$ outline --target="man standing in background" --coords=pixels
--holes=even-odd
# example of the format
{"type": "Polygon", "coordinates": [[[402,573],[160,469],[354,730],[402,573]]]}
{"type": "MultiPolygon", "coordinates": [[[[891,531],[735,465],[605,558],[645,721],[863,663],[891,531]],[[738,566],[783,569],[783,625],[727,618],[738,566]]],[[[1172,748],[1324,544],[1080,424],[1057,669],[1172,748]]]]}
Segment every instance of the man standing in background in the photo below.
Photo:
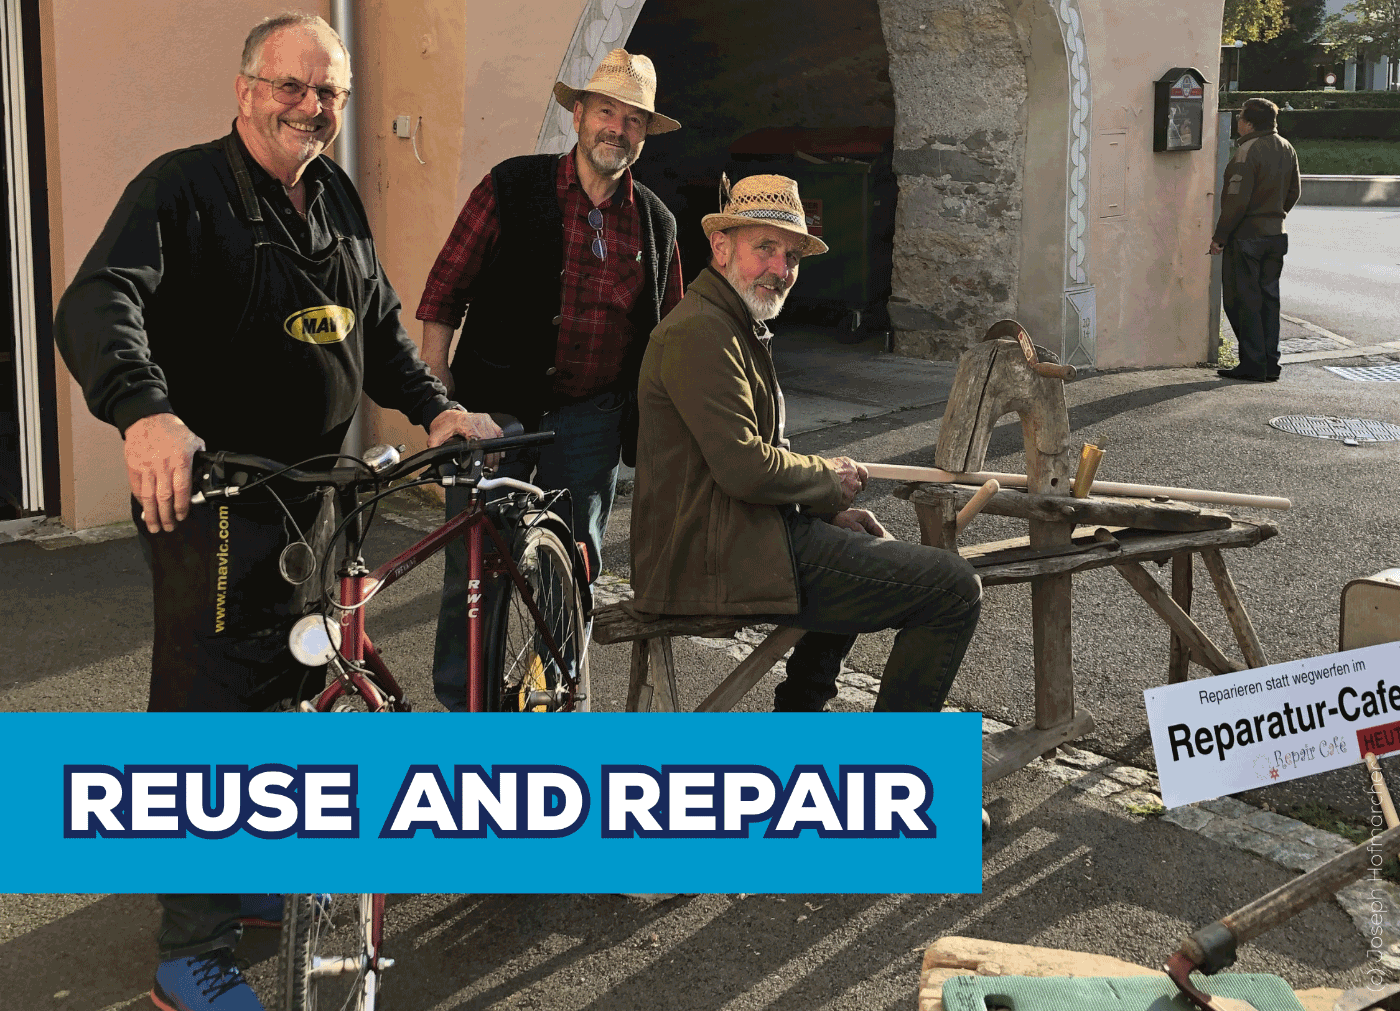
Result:
{"type": "Polygon", "coordinates": [[[1211,255],[1223,255],[1223,306],[1239,344],[1239,363],[1234,369],[1217,371],[1222,378],[1252,381],[1276,381],[1280,376],[1280,304],[1279,281],[1288,244],[1283,220],[1301,196],[1301,180],[1295,150],[1276,130],[1278,107],[1269,100],[1254,98],[1246,100],[1237,125],[1241,141],[1225,172],[1220,215],[1209,250],[1211,255]]]}
{"type": "MultiPolygon", "coordinates": [[[[480,439],[501,434],[488,412],[512,414],[530,431],[553,429],[557,441],[506,462],[497,473],[572,493],[574,535],[585,544],[590,582],[600,574],[602,543],[614,497],[619,457],[630,464],[636,442],[636,379],[649,333],[684,294],[674,215],[629,172],[649,135],[674,131],[681,124],[655,111],[656,74],[649,58],[617,49],[604,58],[584,90],[557,83],[552,94],[561,107],[572,111],[579,143],[568,154],[515,157],[495,166],[470,195],[429,276],[416,317],[424,322],[423,359],[472,414],[480,439]],[[462,336],[448,366],[452,336],[465,317],[462,336]]],[[[435,694],[451,710],[466,709],[466,549],[459,538],[448,545],[434,665],[435,694]]],[[[447,489],[447,514],[450,519],[468,506],[470,489],[447,489]]]]}

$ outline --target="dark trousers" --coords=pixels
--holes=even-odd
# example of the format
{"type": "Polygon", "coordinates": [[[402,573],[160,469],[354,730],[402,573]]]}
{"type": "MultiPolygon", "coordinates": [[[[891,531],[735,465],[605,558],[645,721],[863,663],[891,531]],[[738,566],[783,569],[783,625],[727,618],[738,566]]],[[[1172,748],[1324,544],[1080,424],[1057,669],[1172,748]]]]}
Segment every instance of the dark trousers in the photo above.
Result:
{"type": "MultiPolygon", "coordinates": [[[[283,551],[302,532],[320,554],[331,530],[332,512],[316,501],[288,502],[291,518],[274,502],[197,505],[173,531],[150,534],[141,520],[141,505],[133,499],[133,515],[153,577],[155,629],[149,711],[263,711],[286,699],[310,698],[325,685],[322,669],[302,667],[291,655],[286,644],[290,625],[315,596],[316,576],[299,588],[284,580],[278,562],[283,551]]],[[[240,908],[239,895],[169,894],[157,896],[164,910],[157,942],[164,958],[182,957],[236,944],[241,930],[235,920],[240,908]]]]}
{"type": "MultiPolygon", "coordinates": [[[[531,482],[547,491],[569,489],[573,513],[563,517],[570,521],[575,538],[584,543],[592,583],[601,571],[601,549],[615,496],[626,398],[611,392],[578,403],[558,408],[543,415],[539,429],[556,431],[556,441],[540,448],[512,453],[498,469],[497,475],[531,482]]],[[[467,689],[467,551],[464,538],[455,538],[445,547],[445,569],[434,655],[434,691],[440,702],[451,711],[469,711],[470,705],[467,689]]],[[[451,519],[466,509],[470,502],[470,489],[450,486],[446,495],[446,519],[451,519]]],[[[490,580],[486,589],[482,614],[490,614],[503,584],[490,580]]],[[[507,493],[498,491],[487,494],[494,497],[507,493]]]]}
{"type": "Polygon", "coordinates": [[[1244,239],[1231,239],[1225,246],[1222,265],[1222,297],[1223,307],[1239,342],[1239,371],[1255,378],[1274,378],[1280,374],[1280,300],[1279,281],[1288,244],[1287,234],[1244,239]]]}
{"type": "Polygon", "coordinates": [[[957,554],[930,547],[851,532],[792,509],[786,517],[799,580],[800,609],[797,615],[773,615],[764,620],[808,630],[787,661],[787,677],[775,690],[776,711],[819,711],[837,694],[836,678],[858,634],[896,627],[900,630],[885,666],[874,710],[897,712],[941,710],[980,616],[981,584],[971,565],[957,554]]]}

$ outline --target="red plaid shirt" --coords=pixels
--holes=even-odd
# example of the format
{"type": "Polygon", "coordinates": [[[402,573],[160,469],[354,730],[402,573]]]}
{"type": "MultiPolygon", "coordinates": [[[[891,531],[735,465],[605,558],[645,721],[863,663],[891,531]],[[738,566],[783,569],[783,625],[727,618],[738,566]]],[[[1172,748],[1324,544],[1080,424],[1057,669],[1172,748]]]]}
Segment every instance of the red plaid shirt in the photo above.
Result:
{"type": "MultiPolygon", "coordinates": [[[[632,175],[628,169],[614,194],[598,206],[603,216],[603,235],[607,249],[606,261],[597,260],[590,248],[596,233],[586,220],[593,205],[578,181],[574,149],[558,161],[557,190],[564,231],[560,332],[555,357],[554,393],[565,398],[583,397],[607,388],[620,375],[626,352],[635,335],[628,317],[645,284],[640,219],[634,200],[632,175]]],[[[470,195],[430,273],[415,317],[457,328],[461,324],[482,266],[489,261],[500,231],[494,189],[489,173],[470,195]]],[[[661,314],[665,315],[681,301],[683,285],[678,244],[674,244],[665,277],[661,314]]],[[[484,335],[463,335],[463,339],[486,339],[484,335]]]]}

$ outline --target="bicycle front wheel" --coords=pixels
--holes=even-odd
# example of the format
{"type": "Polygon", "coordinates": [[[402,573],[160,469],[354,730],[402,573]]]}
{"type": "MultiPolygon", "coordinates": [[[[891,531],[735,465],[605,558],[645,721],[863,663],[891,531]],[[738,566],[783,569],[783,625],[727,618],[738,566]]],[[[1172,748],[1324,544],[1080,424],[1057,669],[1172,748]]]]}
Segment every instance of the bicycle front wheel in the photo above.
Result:
{"type": "Polygon", "coordinates": [[[568,670],[576,673],[579,693],[571,711],[580,712],[589,710],[590,681],[582,603],[569,554],[560,538],[549,526],[537,525],[523,529],[516,537],[512,552],[513,560],[528,586],[543,623],[537,622],[510,574],[500,577],[500,586],[485,629],[485,662],[488,711],[551,711],[556,707],[538,702],[544,693],[556,692],[565,679],[541,629],[548,629],[568,670]]]}
{"type": "Polygon", "coordinates": [[[282,1011],[383,1011],[378,999],[383,970],[393,963],[382,958],[384,896],[372,894],[328,895],[286,894],[280,948],[279,979],[282,985],[282,1011]]]}

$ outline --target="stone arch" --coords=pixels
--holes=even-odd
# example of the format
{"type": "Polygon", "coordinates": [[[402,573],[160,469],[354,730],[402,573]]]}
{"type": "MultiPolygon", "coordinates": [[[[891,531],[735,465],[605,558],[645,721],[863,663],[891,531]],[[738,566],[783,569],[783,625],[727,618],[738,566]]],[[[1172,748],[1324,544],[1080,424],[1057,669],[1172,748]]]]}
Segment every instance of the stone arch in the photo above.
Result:
{"type": "MultiPolygon", "coordinates": [[[[559,80],[574,88],[583,87],[602,58],[612,49],[623,47],[641,11],[644,0],[587,0],[560,68],[559,80]]],[[[564,153],[575,141],[571,112],[562,108],[550,96],[535,149],[536,153],[564,153]]]]}
{"type": "Polygon", "coordinates": [[[1037,340],[1079,366],[1093,366],[1093,291],[1089,278],[1088,211],[1091,92],[1078,0],[1003,0],[1001,6],[970,0],[879,0],[895,89],[895,168],[901,179],[894,293],[891,309],[897,351],[921,357],[953,359],[978,339],[989,321],[1009,315],[1022,319],[1037,340]]]}
{"type": "MultiPolygon", "coordinates": [[[[1077,0],[878,0],[895,95],[895,169],[900,178],[892,308],[895,350],[916,357],[953,359],[979,339],[990,321],[1011,315],[1021,319],[1038,341],[1079,367],[1092,368],[1095,360],[1094,292],[1090,277],[1089,204],[1092,97],[1084,31],[1077,0]]],[[[581,88],[606,51],[625,44],[646,0],[587,0],[560,69],[560,80],[581,88]]],[[[574,143],[571,116],[550,98],[535,151],[562,153],[574,143]]]]}

